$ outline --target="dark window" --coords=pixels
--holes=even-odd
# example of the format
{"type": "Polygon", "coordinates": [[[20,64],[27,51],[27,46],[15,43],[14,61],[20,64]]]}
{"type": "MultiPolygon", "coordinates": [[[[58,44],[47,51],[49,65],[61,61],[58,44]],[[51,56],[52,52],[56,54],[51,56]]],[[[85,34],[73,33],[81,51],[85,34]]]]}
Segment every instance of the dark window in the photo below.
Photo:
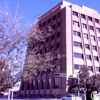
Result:
{"type": "Polygon", "coordinates": [[[45,26],[45,22],[44,21],[43,26],[45,26]]]}
{"type": "Polygon", "coordinates": [[[88,17],[88,20],[91,21],[92,21],[92,17],[88,17]]]}
{"type": "Polygon", "coordinates": [[[42,54],[42,50],[40,50],[40,54],[42,54]]]}
{"type": "Polygon", "coordinates": [[[74,11],[73,10],[73,15],[78,17],[78,13],[74,11]]]}
{"type": "Polygon", "coordinates": [[[81,14],[81,18],[85,19],[85,15],[81,14]]]}
{"type": "Polygon", "coordinates": [[[48,23],[50,23],[50,19],[48,19],[48,23]]]}
{"type": "Polygon", "coordinates": [[[89,26],[89,29],[93,31],[94,30],[93,26],[89,26]]]}
{"type": "Polygon", "coordinates": [[[56,19],[56,15],[54,15],[53,18],[54,21],[56,19]]]}
{"type": "Polygon", "coordinates": [[[79,58],[83,58],[83,54],[78,53],[74,53],[74,57],[79,58]]]}
{"type": "Polygon", "coordinates": [[[51,45],[51,50],[54,50],[54,45],[51,45]]]}
{"type": "Polygon", "coordinates": [[[92,36],[91,34],[91,40],[95,40],[95,36],[92,36]]]}
{"type": "Polygon", "coordinates": [[[60,37],[60,32],[57,32],[57,38],[60,37]]]}
{"type": "Polygon", "coordinates": [[[49,42],[49,37],[47,37],[46,40],[46,42],[49,42]]]}
{"type": "Polygon", "coordinates": [[[94,56],[94,60],[98,61],[98,57],[96,56],[94,56]]]}
{"type": "Polygon", "coordinates": [[[86,55],[86,58],[90,60],[91,60],[91,55],[86,55]]]}
{"type": "Polygon", "coordinates": [[[46,88],[45,87],[45,80],[42,80],[42,89],[46,88]]]}
{"type": "Polygon", "coordinates": [[[93,71],[93,67],[92,66],[88,66],[88,70],[91,71],[93,71]]]}
{"type": "Polygon", "coordinates": [[[51,38],[52,41],[54,39],[54,35],[52,35],[51,38]]]}
{"type": "Polygon", "coordinates": [[[88,49],[89,49],[89,45],[87,44],[85,44],[85,48],[88,49]]]}
{"type": "Polygon", "coordinates": [[[60,11],[58,14],[58,17],[60,17],[60,11]]]}
{"type": "Polygon", "coordinates": [[[96,46],[92,46],[93,50],[97,50],[96,46]]]}
{"type": "Polygon", "coordinates": [[[82,28],[88,29],[87,28],[86,24],[82,23],[82,28]]]}
{"type": "Polygon", "coordinates": [[[88,39],[88,34],[85,34],[84,32],[83,37],[87,39],[88,39]]]}
{"type": "Polygon", "coordinates": [[[52,29],[55,29],[56,28],[54,24],[52,27],[52,29]]]}
{"type": "Polygon", "coordinates": [[[100,71],[100,67],[97,67],[95,68],[97,73],[98,72],[100,71]]]}
{"type": "Polygon", "coordinates": [[[99,32],[100,34],[100,28],[96,28],[96,32],[99,32]]]}
{"type": "Polygon", "coordinates": [[[79,26],[79,22],[75,21],[73,21],[73,25],[80,27],[79,26]]]}
{"type": "Polygon", "coordinates": [[[74,46],[78,47],[82,47],[82,44],[78,42],[74,42],[74,46]]]}
{"type": "Polygon", "coordinates": [[[60,46],[60,42],[58,43],[57,44],[57,48],[61,47],[60,46]]]}
{"type": "Polygon", "coordinates": [[[41,41],[41,46],[44,42],[45,41],[41,41]]]}
{"type": "Polygon", "coordinates": [[[80,32],[74,31],[73,30],[73,34],[76,36],[79,36],[80,38],[80,32]]]}
{"type": "Polygon", "coordinates": [[[58,22],[58,27],[60,27],[60,22],[58,22]]]}
{"type": "Polygon", "coordinates": [[[80,65],[74,64],[74,69],[78,70],[82,65],[80,65]]]}
{"type": "Polygon", "coordinates": [[[99,23],[99,20],[97,19],[94,20],[96,21],[94,22],[99,23]]]}
{"type": "Polygon", "coordinates": [[[54,78],[54,88],[59,88],[60,79],[61,78],[58,77],[54,78]]]}
{"type": "Polygon", "coordinates": [[[100,37],[98,37],[98,41],[100,41],[100,37]]]}

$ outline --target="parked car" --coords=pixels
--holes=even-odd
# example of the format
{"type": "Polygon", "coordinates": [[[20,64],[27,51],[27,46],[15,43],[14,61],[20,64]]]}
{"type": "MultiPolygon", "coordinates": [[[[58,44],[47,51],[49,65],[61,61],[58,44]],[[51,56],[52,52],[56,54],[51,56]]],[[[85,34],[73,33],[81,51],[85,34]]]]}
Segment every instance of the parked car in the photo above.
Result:
{"type": "Polygon", "coordinates": [[[82,100],[82,98],[74,95],[72,94],[67,94],[67,95],[61,98],[61,100],[82,100]]]}

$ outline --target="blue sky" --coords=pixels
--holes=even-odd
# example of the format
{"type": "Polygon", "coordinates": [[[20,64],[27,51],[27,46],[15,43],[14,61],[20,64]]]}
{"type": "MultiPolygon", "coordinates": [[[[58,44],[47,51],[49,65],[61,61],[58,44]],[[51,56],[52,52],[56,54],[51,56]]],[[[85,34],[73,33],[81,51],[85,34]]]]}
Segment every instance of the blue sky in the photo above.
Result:
{"type": "MultiPolygon", "coordinates": [[[[19,7],[19,11],[18,9],[19,13],[24,13],[24,19],[22,19],[26,22],[32,22],[35,15],[37,14],[41,16],[43,14],[49,10],[60,2],[63,0],[6,0],[5,0],[6,2],[7,1],[10,9],[13,14],[17,6],[18,3],[19,7]]],[[[98,10],[96,11],[100,12],[100,0],[64,0],[75,4],[78,4],[79,6],[84,5],[93,9],[98,10]]],[[[3,3],[4,2],[4,0],[0,0],[0,3],[3,3]]]]}

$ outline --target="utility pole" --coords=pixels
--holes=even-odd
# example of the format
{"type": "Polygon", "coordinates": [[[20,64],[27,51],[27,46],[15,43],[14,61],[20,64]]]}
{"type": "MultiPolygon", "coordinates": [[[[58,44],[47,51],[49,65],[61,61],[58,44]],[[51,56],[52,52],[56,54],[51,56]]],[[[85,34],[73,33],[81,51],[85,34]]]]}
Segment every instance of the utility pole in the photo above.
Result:
{"type": "Polygon", "coordinates": [[[78,98],[80,95],[80,90],[79,92],[80,88],[80,81],[79,74],[77,75],[78,77],[78,98]]]}

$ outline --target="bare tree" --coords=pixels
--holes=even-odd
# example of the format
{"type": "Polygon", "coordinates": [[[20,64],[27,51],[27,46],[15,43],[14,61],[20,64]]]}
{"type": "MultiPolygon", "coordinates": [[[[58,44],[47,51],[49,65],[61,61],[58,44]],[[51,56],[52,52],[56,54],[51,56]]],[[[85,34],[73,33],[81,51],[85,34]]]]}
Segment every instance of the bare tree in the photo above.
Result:
{"type": "Polygon", "coordinates": [[[47,68],[52,68],[55,66],[50,62],[52,62],[53,56],[51,53],[42,54],[37,54],[37,51],[39,47],[36,47],[33,49],[32,45],[29,45],[33,42],[38,41],[45,41],[45,38],[51,35],[52,28],[50,27],[48,27],[48,29],[43,30],[39,28],[39,27],[38,23],[34,23],[33,25],[23,25],[26,23],[23,23],[22,18],[23,18],[23,14],[18,15],[18,10],[16,10],[14,17],[10,12],[9,8],[8,8],[7,4],[1,4],[0,7],[0,91],[3,91],[7,89],[7,88],[11,88],[17,82],[23,78],[25,79],[28,78],[32,78],[33,76],[33,75],[37,74],[38,71],[42,71],[46,69],[47,68]],[[21,69],[24,67],[24,70],[21,69]],[[25,64],[24,62],[25,59],[25,64]],[[27,54],[26,52],[27,50],[27,54]]]}
{"type": "Polygon", "coordinates": [[[16,77],[14,76],[17,76],[20,71],[19,71],[22,67],[23,62],[25,53],[25,48],[27,45],[27,41],[25,37],[26,37],[29,31],[30,27],[22,26],[23,24],[22,20],[23,16],[21,13],[18,17],[18,14],[17,9],[14,16],[12,16],[8,7],[6,3],[5,4],[1,4],[0,7],[0,91],[3,90],[4,90],[9,87],[12,87],[17,81],[16,77]]]}

